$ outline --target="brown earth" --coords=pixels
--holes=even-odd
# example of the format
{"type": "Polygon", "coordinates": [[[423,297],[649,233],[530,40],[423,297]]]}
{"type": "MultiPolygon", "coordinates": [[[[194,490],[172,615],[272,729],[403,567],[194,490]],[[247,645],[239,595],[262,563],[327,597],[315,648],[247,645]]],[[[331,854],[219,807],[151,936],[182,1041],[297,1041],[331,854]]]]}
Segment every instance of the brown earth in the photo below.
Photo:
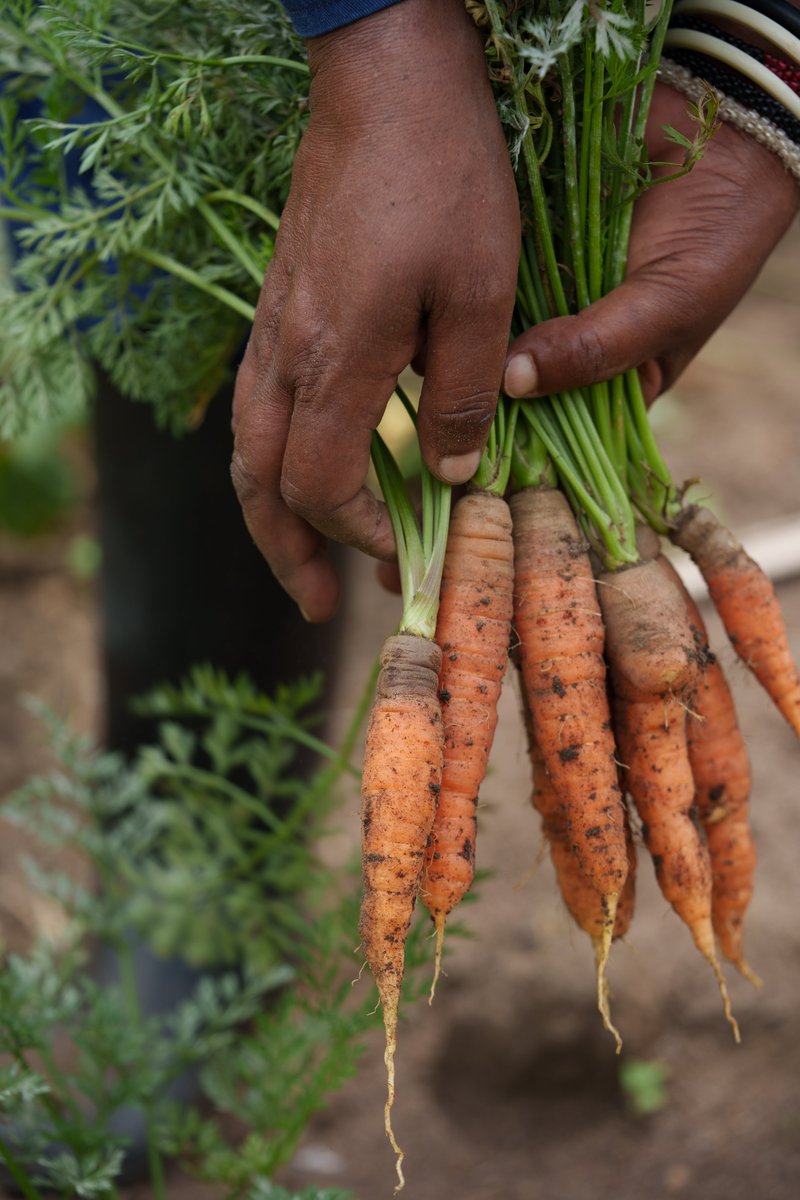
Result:
{"type": "MultiPolygon", "coordinates": [[[[409,1010],[400,1033],[395,1130],[405,1150],[408,1200],[668,1200],[794,1200],[800,1187],[800,885],[795,860],[800,842],[796,802],[800,747],[724,642],[714,621],[712,639],[731,675],[754,767],[753,823],[760,853],[756,892],[748,922],[748,956],[767,984],[761,994],[730,974],[731,995],[744,1037],[734,1046],[710,970],[694,951],[688,934],[660,897],[642,851],[637,915],[627,942],[615,948],[610,969],[614,1018],[625,1040],[620,1060],[594,1009],[591,952],[563,912],[528,801],[528,770],[513,680],[505,686],[491,772],[482,791],[479,867],[492,873],[464,914],[473,939],[453,939],[435,1004],[409,1010]],[[638,1060],[664,1064],[666,1102],[648,1118],[631,1115],[620,1082],[620,1064],[638,1060]]],[[[800,510],[800,342],[796,286],[800,271],[800,234],[795,228],[746,300],[656,410],[661,442],[677,479],[699,475],[734,528],[800,510]]],[[[31,551],[0,541],[0,795],[21,781],[39,762],[38,731],[14,700],[19,690],[42,694],[84,728],[97,728],[100,687],[96,656],[97,607],[93,595],[63,569],[63,537],[31,551]]],[[[299,1187],[313,1183],[351,1189],[358,1200],[391,1196],[394,1164],[381,1130],[384,1083],[381,1040],[374,1035],[359,1074],[317,1118],[284,1182],[299,1187]]],[[[354,562],[349,581],[351,648],[338,682],[333,725],[341,729],[382,640],[397,619],[397,602],[379,591],[366,562],[354,562]]],[[[23,945],[31,930],[55,927],[59,915],[31,896],[21,880],[18,834],[3,830],[0,840],[0,926],[9,945],[23,945]]],[[[327,846],[327,855],[346,857],[357,840],[357,797],[342,809],[341,835],[327,846]]],[[[781,584],[779,594],[800,660],[800,579],[781,584]]],[[[185,1181],[170,1189],[170,1196],[199,1200],[207,1191],[185,1181]]]]}

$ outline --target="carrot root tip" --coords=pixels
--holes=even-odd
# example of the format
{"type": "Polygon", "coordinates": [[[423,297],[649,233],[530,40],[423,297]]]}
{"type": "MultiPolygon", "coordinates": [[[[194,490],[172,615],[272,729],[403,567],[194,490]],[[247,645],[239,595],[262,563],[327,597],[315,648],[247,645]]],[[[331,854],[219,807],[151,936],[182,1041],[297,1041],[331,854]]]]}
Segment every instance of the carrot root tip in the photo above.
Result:
{"type": "Polygon", "coordinates": [[[764,989],[764,981],[749,965],[742,957],[736,960],[732,960],[733,965],[739,972],[752,986],[758,990],[764,989]]]}
{"type": "Polygon", "coordinates": [[[384,1025],[386,1042],[384,1054],[384,1059],[387,1075],[387,1097],[384,1109],[384,1126],[387,1137],[396,1156],[396,1171],[398,1181],[394,1190],[395,1194],[404,1188],[405,1182],[402,1166],[404,1154],[395,1137],[391,1121],[391,1113],[395,1096],[395,1063],[397,1020],[397,998],[390,1000],[388,1005],[384,1002],[384,1025]]]}
{"type": "Polygon", "coordinates": [[[601,935],[592,938],[595,954],[597,990],[597,1006],[605,1028],[615,1040],[617,1054],[621,1054],[622,1046],[621,1036],[611,1020],[608,985],[606,972],[613,936],[616,912],[619,896],[618,892],[603,897],[603,930],[601,935]]]}
{"type": "Polygon", "coordinates": [[[446,918],[443,914],[438,913],[435,918],[435,931],[436,943],[434,965],[434,974],[428,1001],[429,1005],[432,1005],[436,988],[441,972],[444,932],[446,918]]]}
{"type": "Polygon", "coordinates": [[[731,1003],[725,979],[723,973],[716,955],[712,953],[709,957],[709,961],[716,976],[723,1004],[723,1009],[725,1017],[732,1029],[734,1040],[737,1045],[741,1043],[741,1037],[738,1023],[732,1011],[731,1003]]]}

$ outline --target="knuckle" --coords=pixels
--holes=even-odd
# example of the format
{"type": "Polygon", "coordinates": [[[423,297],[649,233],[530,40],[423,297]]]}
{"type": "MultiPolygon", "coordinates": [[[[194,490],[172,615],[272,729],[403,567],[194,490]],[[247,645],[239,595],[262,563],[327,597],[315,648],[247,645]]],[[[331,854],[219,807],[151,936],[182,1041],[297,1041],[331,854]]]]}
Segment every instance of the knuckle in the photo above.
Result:
{"type": "Polygon", "coordinates": [[[477,438],[492,423],[497,401],[498,393],[496,389],[476,388],[472,390],[462,390],[455,394],[447,393],[440,399],[433,417],[434,423],[452,435],[460,431],[464,435],[471,435],[477,438]]]}
{"type": "Polygon", "coordinates": [[[317,524],[320,514],[324,507],[322,494],[314,486],[312,480],[301,483],[291,477],[288,473],[284,472],[280,484],[280,492],[282,500],[293,513],[311,524],[317,524]]]}
{"type": "Polygon", "coordinates": [[[575,349],[577,357],[583,366],[586,374],[597,381],[609,372],[609,365],[605,343],[595,328],[589,323],[579,323],[576,328],[576,336],[575,349]]]}
{"type": "Polygon", "coordinates": [[[237,447],[234,451],[230,467],[230,473],[234,489],[241,505],[246,508],[258,495],[262,490],[262,485],[259,480],[257,474],[253,471],[245,453],[242,449],[237,447]]]}

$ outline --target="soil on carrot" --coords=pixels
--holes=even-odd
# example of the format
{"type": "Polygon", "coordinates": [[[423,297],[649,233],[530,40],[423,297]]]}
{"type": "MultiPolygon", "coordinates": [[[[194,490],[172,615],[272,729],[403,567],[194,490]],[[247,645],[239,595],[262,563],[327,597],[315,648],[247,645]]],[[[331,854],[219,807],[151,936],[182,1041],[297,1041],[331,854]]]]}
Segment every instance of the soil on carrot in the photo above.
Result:
{"type": "MultiPolygon", "coordinates": [[[[444,971],[432,1009],[422,1001],[406,1012],[399,1036],[394,1129],[404,1150],[408,1200],[670,1200],[795,1200],[800,1182],[800,957],[797,792],[800,747],[788,726],[725,642],[718,623],[704,607],[711,637],[731,680],[753,765],[752,818],[759,859],[744,943],[749,963],[766,981],[761,994],[725,967],[743,1044],[736,1047],[721,1013],[717,988],[689,935],[658,892],[651,865],[641,848],[636,915],[626,942],[614,946],[609,969],[613,1018],[625,1042],[619,1059],[597,1013],[591,942],[572,927],[560,901],[529,797],[529,769],[513,672],[506,680],[490,770],[481,792],[477,854],[478,870],[492,872],[453,920],[475,935],[469,940],[448,935],[444,971]]],[[[800,230],[794,229],[748,298],[658,407],[659,437],[676,479],[699,476],[734,531],[779,515],[800,514],[797,462],[800,440],[798,309],[796,283],[800,269],[800,230]]],[[[96,662],[97,606],[89,590],[68,577],[58,539],[39,549],[0,542],[0,796],[38,765],[37,731],[14,705],[16,692],[37,691],[88,728],[98,724],[100,677],[96,662]]],[[[381,1129],[385,1082],[381,1031],[376,1026],[358,1075],[314,1122],[283,1182],[300,1190],[313,1184],[350,1189],[358,1200],[389,1199],[394,1183],[393,1155],[381,1129]]],[[[342,729],[372,661],[398,616],[398,601],[379,592],[370,564],[353,559],[348,586],[351,646],[339,678],[332,723],[342,729]]],[[[58,919],[29,895],[21,878],[19,834],[3,828],[0,840],[0,927],[8,944],[21,948],[31,931],[58,919]]],[[[341,834],[324,848],[329,858],[346,860],[359,839],[356,793],[341,808],[341,834]]],[[[800,659],[800,578],[778,586],[795,656],[800,659]]],[[[170,1197],[196,1200],[214,1193],[177,1178],[170,1197]]],[[[125,1193],[126,1200],[146,1200],[145,1186],[125,1193]]]]}

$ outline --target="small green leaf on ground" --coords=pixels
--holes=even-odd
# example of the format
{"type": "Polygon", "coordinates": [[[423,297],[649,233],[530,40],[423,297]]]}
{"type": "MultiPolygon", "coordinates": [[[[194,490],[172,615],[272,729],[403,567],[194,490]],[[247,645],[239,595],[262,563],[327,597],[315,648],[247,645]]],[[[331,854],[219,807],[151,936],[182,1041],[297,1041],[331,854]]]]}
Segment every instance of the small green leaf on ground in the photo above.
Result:
{"type": "Polygon", "coordinates": [[[619,1069],[619,1081],[629,1110],[633,1116],[646,1116],[662,1110],[667,1104],[666,1083],[668,1069],[664,1063],[658,1060],[650,1060],[629,1059],[622,1062],[619,1069]]]}

